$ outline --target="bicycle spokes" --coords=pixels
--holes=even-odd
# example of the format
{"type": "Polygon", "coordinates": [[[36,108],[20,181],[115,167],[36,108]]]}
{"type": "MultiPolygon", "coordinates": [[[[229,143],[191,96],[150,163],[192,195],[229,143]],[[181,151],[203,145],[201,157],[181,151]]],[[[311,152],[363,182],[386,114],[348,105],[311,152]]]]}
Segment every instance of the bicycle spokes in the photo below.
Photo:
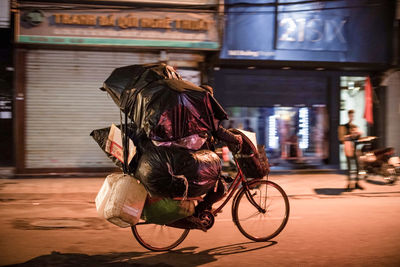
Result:
{"type": "Polygon", "coordinates": [[[249,186],[244,187],[239,191],[235,201],[232,215],[235,223],[242,234],[252,240],[259,241],[265,241],[270,239],[280,233],[287,223],[289,212],[289,204],[287,196],[283,190],[279,186],[272,182],[265,180],[258,180],[250,182],[249,186]]]}

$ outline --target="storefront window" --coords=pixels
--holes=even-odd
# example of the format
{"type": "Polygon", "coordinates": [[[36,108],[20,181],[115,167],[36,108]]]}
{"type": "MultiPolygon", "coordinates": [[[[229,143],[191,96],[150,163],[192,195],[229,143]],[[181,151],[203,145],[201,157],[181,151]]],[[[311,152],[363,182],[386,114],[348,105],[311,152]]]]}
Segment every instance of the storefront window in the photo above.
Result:
{"type": "Polygon", "coordinates": [[[230,120],[226,123],[225,127],[232,128],[238,128],[250,131],[256,132],[258,144],[265,145],[267,153],[271,163],[278,168],[283,167],[287,168],[298,167],[301,165],[321,165],[322,161],[328,158],[329,151],[328,140],[329,121],[325,105],[317,105],[313,106],[306,106],[284,107],[280,106],[270,107],[231,107],[227,109],[230,120]]]}

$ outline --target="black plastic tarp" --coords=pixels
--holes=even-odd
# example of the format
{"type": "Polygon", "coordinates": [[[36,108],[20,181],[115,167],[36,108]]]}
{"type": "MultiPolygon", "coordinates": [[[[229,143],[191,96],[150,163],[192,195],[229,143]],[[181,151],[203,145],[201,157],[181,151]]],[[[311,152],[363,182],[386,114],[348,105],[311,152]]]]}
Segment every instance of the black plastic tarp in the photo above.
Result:
{"type": "Polygon", "coordinates": [[[147,141],[140,144],[142,152],[134,176],[141,181],[152,196],[169,197],[182,197],[186,195],[190,197],[199,196],[207,192],[214,187],[221,174],[221,161],[217,154],[209,150],[200,150],[194,152],[186,149],[174,147],[158,147],[153,145],[151,141],[147,141]],[[185,179],[187,182],[188,190],[186,193],[186,184],[185,179]]]}
{"type": "Polygon", "coordinates": [[[213,96],[210,95],[206,90],[187,81],[181,80],[180,76],[171,67],[164,64],[154,64],[150,65],[134,65],[116,69],[104,83],[103,88],[110,94],[114,101],[127,116],[131,119],[137,130],[135,134],[137,136],[144,134],[149,138],[158,141],[175,141],[191,135],[218,130],[217,129],[221,120],[227,119],[226,113],[213,96]]]}
{"type": "Polygon", "coordinates": [[[176,79],[181,80],[180,76],[172,67],[162,63],[158,64],[152,64],[132,65],[116,68],[106,80],[103,84],[102,90],[104,90],[108,92],[116,104],[124,111],[126,105],[126,101],[130,100],[135,90],[140,89],[157,80],[170,79],[176,79]]]}
{"type": "Polygon", "coordinates": [[[130,111],[129,115],[137,129],[143,130],[148,138],[158,141],[173,141],[195,134],[213,131],[217,131],[220,121],[227,118],[225,111],[211,95],[204,89],[182,80],[160,80],[149,85],[137,92],[135,100],[135,104],[130,111]]]}

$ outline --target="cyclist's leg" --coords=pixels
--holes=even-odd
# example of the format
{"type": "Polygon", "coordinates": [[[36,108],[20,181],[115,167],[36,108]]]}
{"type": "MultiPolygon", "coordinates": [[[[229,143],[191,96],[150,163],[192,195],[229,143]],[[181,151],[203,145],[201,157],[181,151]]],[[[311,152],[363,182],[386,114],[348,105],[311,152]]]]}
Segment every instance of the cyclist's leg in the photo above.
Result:
{"type": "Polygon", "coordinates": [[[217,182],[216,187],[211,188],[204,198],[203,199],[195,208],[195,214],[199,214],[201,212],[205,210],[211,210],[213,204],[218,201],[222,199],[225,192],[225,186],[221,180],[220,178],[217,182]]]}
{"type": "Polygon", "coordinates": [[[168,224],[168,226],[184,229],[198,229],[203,231],[207,231],[207,228],[202,224],[200,219],[198,217],[194,216],[189,216],[168,224]]]}

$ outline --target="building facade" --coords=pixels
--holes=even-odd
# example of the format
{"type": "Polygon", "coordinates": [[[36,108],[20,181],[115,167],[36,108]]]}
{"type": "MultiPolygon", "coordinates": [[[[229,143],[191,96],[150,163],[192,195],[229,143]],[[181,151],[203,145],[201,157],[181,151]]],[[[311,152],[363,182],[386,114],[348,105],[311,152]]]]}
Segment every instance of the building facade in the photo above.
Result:
{"type": "Polygon", "coordinates": [[[347,122],[347,111],[353,108],[356,112],[355,123],[361,128],[365,135],[376,135],[381,137],[379,145],[392,144],[394,140],[393,133],[388,134],[386,118],[388,109],[393,109],[393,100],[387,98],[387,94],[393,94],[396,78],[387,86],[382,85],[383,77],[388,70],[398,67],[397,46],[394,41],[398,39],[395,13],[396,1],[305,1],[300,3],[290,0],[246,1],[226,0],[225,5],[226,24],[219,65],[215,72],[216,94],[234,121],[231,126],[255,130],[258,136],[258,142],[265,145],[271,162],[277,166],[288,168],[338,168],[343,157],[337,136],[338,126],[347,122]],[[369,76],[374,90],[374,124],[368,124],[364,117],[366,107],[365,88],[369,76]]]}
{"type": "Polygon", "coordinates": [[[52,173],[94,172],[108,170],[114,166],[89,135],[92,130],[109,126],[120,121],[120,113],[110,97],[98,89],[115,68],[128,65],[160,62],[164,62],[176,68],[183,78],[197,84],[207,82],[207,74],[210,63],[220,48],[220,38],[217,1],[188,1],[67,1],[18,1],[15,12],[15,113],[15,134],[16,174],[52,173]]]}
{"type": "Polygon", "coordinates": [[[356,124],[360,126],[365,134],[379,136],[379,146],[393,146],[400,152],[399,136],[400,118],[399,106],[399,8],[395,0],[351,0],[326,1],[258,0],[210,0],[90,1],[20,1],[11,1],[11,23],[14,27],[14,67],[14,87],[12,120],[15,126],[4,145],[14,143],[14,161],[6,163],[15,165],[17,174],[89,172],[107,171],[114,167],[89,135],[92,130],[120,122],[120,113],[109,97],[98,89],[114,68],[126,65],[156,62],[165,62],[175,67],[184,78],[196,84],[209,83],[215,87],[215,96],[228,111],[231,121],[224,126],[257,131],[258,142],[265,145],[272,164],[286,168],[340,168],[341,148],[337,139],[337,127],[346,122],[348,109],[356,109],[356,124]],[[368,125],[365,119],[365,85],[367,77],[371,78],[374,94],[374,124],[368,125]]]}

